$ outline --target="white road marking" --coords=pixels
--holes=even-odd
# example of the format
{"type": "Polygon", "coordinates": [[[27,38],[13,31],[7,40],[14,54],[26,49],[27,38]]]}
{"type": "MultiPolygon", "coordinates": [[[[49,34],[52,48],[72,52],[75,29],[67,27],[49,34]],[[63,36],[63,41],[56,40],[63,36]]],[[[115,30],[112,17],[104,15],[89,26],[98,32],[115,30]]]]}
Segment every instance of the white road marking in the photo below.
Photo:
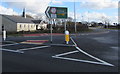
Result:
{"type": "Polygon", "coordinates": [[[81,52],[89,57],[90,57],[100,62],[97,62],[85,60],[74,59],[72,58],[60,57],[61,56],[70,54],[78,52],[79,51],[74,51],[68,52],[61,54],[59,54],[51,57],[56,58],[63,59],[75,61],[85,62],[89,63],[98,64],[110,66],[115,66],[102,60],[93,56],[82,50],[78,47],[77,46],[77,45],[73,39],[71,38],[73,37],[70,37],[72,41],[76,46],[74,47],[77,49],[81,52]]]}
{"type": "Polygon", "coordinates": [[[71,36],[70,38],[74,44],[76,47],[77,45],[73,39],[72,38],[71,36]]]}
{"type": "Polygon", "coordinates": [[[102,60],[93,56],[82,50],[78,47],[75,48],[77,49],[84,54],[98,61],[103,62],[101,63],[112,66],[115,66],[102,60]]]}
{"type": "MultiPolygon", "coordinates": [[[[108,65],[113,66],[115,66],[102,60],[91,55],[84,51],[79,48],[80,47],[75,46],[76,50],[77,49],[84,54],[96,60],[108,65]]],[[[74,40],[73,40],[71,36],[72,41],[76,44],[74,40]]]]}
{"type": "Polygon", "coordinates": [[[27,50],[31,50],[41,48],[51,47],[49,46],[41,46],[39,47],[29,48],[21,49],[17,49],[20,50],[24,51],[27,50]]]}
{"type": "Polygon", "coordinates": [[[55,54],[56,57],[65,55],[72,54],[80,51],[77,50],[75,51],[73,51],[69,52],[56,55],[55,54]]]}
{"type": "Polygon", "coordinates": [[[100,34],[109,33],[109,31],[105,31],[107,32],[103,32],[93,33],[81,34],[78,35],[89,35],[100,34]]]}
{"type": "Polygon", "coordinates": [[[5,51],[18,53],[25,53],[22,51],[16,50],[6,49],[2,49],[4,48],[0,49],[0,50],[5,51]]]}
{"type": "Polygon", "coordinates": [[[113,66],[114,65],[109,65],[105,63],[97,62],[85,60],[83,60],[71,58],[62,57],[52,56],[53,58],[57,58],[61,59],[74,61],[83,62],[95,64],[105,65],[109,66],[113,66]]]}

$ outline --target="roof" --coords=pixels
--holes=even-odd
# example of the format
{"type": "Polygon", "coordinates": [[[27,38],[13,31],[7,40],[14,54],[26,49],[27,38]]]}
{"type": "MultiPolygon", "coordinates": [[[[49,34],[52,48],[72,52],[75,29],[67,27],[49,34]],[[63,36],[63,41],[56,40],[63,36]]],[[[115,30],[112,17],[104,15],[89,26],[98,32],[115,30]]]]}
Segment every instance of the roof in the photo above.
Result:
{"type": "Polygon", "coordinates": [[[4,17],[16,23],[35,23],[31,20],[35,20],[31,18],[26,18],[19,16],[6,15],[1,15],[4,17]]]}
{"type": "Polygon", "coordinates": [[[42,20],[32,20],[33,23],[37,24],[41,23],[42,20]]]}

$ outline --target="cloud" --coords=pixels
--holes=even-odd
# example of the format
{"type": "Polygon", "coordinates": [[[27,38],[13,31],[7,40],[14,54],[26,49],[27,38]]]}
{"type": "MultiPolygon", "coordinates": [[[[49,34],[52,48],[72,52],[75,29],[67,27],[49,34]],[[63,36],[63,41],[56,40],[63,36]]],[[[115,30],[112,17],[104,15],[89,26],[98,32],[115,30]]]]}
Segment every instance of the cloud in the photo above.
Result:
{"type": "MultiPolygon", "coordinates": [[[[9,14],[9,15],[18,14],[22,14],[23,7],[24,8],[26,8],[26,13],[34,17],[45,17],[44,14],[45,11],[48,5],[49,7],[50,3],[53,4],[62,4],[64,2],[74,2],[74,0],[28,0],[30,1],[26,0],[15,0],[17,1],[13,0],[3,0],[4,2],[7,1],[9,1],[5,3],[10,7],[8,8],[6,8],[2,6],[0,6],[0,13],[9,14]],[[17,8],[17,9],[22,11],[18,13],[13,10],[12,8],[17,8]]],[[[81,4],[80,6],[83,8],[98,9],[113,8],[118,8],[118,1],[116,0],[75,0],[77,3],[77,1],[82,3],[81,4]]],[[[93,21],[95,20],[100,21],[100,18],[103,16],[108,18],[112,20],[112,18],[114,18],[114,17],[111,16],[111,17],[103,13],[94,12],[90,13],[86,12],[84,14],[78,13],[76,13],[77,20],[80,21],[82,20],[82,16],[85,16],[83,17],[87,22],[88,18],[88,16],[91,21],[93,20],[93,21]]],[[[74,18],[74,14],[71,12],[69,12],[69,16],[74,18]]],[[[114,19],[115,20],[117,18],[114,19]]]]}
{"type": "Polygon", "coordinates": [[[103,0],[99,0],[95,2],[85,2],[81,3],[81,5],[80,6],[84,8],[96,9],[100,9],[111,8],[118,8],[118,1],[113,1],[107,2],[103,0]]]}
{"type": "MultiPolygon", "coordinates": [[[[76,21],[80,21],[81,19],[81,13],[76,13],[76,21]]],[[[74,20],[74,12],[69,12],[68,15],[68,17],[72,17],[74,20]]]]}
{"type": "MultiPolygon", "coordinates": [[[[76,13],[76,20],[79,21],[87,21],[91,22],[94,21],[99,22],[103,22],[105,20],[109,21],[111,23],[116,22],[117,24],[118,20],[118,16],[109,16],[104,13],[94,12],[85,12],[83,13],[76,13]]],[[[73,18],[74,20],[74,13],[72,12],[71,11],[68,15],[68,16],[73,18]]]]}
{"type": "Polygon", "coordinates": [[[42,2],[37,2],[37,0],[29,0],[31,1],[26,0],[28,1],[24,0],[24,2],[6,2],[7,5],[9,5],[9,7],[14,8],[12,7],[19,9],[21,9],[21,12],[23,8],[26,8],[27,11],[30,12],[38,14],[39,13],[44,13],[45,11],[45,10],[49,4],[50,2],[50,0],[40,1],[42,2]]]}
{"type": "Polygon", "coordinates": [[[6,8],[0,5],[0,14],[13,15],[18,15],[17,11],[16,13],[12,8],[6,8]]]}
{"type": "Polygon", "coordinates": [[[54,4],[63,4],[63,2],[59,0],[52,0],[51,3],[54,4]]]}

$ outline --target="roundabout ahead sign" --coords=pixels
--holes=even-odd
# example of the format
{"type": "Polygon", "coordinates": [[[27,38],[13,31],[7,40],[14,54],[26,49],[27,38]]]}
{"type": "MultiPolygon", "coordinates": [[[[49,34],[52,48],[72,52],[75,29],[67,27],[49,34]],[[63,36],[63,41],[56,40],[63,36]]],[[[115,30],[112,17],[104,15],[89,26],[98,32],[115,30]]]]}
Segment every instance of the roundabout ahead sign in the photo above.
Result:
{"type": "Polygon", "coordinates": [[[65,7],[47,7],[46,11],[45,12],[46,16],[49,18],[53,18],[56,19],[54,18],[66,19],[68,16],[67,12],[67,8],[65,7]]]}

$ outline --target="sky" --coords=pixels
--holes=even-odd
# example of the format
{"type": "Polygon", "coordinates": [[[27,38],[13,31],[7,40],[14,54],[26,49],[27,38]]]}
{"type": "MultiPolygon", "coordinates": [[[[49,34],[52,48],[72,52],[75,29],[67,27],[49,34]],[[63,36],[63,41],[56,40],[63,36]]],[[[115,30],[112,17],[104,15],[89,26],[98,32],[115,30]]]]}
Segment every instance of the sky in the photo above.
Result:
{"type": "Polygon", "coordinates": [[[93,22],[91,21],[103,22],[105,20],[112,22],[111,23],[115,22],[116,24],[118,21],[118,0],[21,0],[17,1],[13,0],[1,0],[0,3],[0,14],[13,15],[21,15],[24,7],[26,10],[26,14],[28,14],[36,18],[43,17],[43,19],[45,15],[45,11],[48,6],[63,7],[67,7],[68,9],[68,17],[70,17],[74,18],[74,1],[75,3],[76,20],[79,21],[88,21],[93,22]]]}

